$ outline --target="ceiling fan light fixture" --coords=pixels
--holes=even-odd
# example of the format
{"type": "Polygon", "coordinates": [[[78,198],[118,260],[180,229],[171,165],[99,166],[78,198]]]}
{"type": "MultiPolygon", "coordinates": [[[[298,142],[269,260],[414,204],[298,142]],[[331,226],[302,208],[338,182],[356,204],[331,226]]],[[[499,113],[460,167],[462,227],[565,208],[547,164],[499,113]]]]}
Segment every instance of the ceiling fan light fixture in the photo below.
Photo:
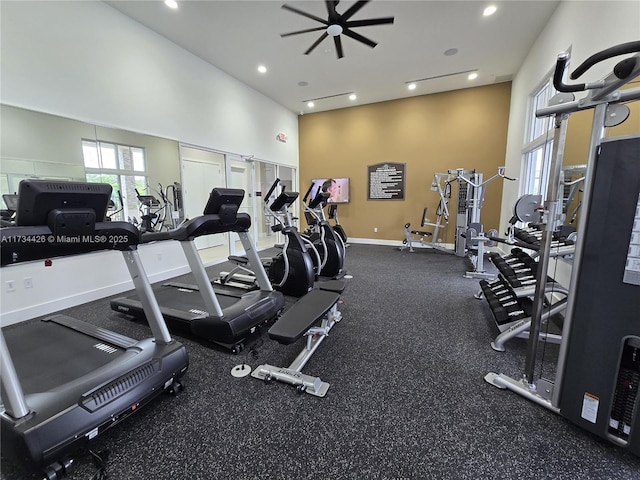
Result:
{"type": "Polygon", "coordinates": [[[327,33],[332,36],[336,37],[343,33],[343,29],[340,25],[336,24],[332,24],[327,27],[327,33]]]}

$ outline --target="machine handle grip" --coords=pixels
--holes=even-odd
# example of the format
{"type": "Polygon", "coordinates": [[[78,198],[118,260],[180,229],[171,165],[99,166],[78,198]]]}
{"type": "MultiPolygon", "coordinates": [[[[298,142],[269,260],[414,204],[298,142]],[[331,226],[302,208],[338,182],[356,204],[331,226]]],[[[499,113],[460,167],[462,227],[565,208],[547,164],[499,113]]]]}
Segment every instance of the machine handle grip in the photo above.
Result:
{"type": "Polygon", "coordinates": [[[276,179],[272,185],[264,198],[264,201],[267,202],[269,198],[279,183],[281,179],[277,178],[276,179]]]}
{"type": "Polygon", "coordinates": [[[563,83],[562,77],[566,67],[570,55],[566,52],[561,52],[558,56],[554,73],[553,80],[553,84],[556,90],[560,92],[568,93],[572,92],[583,91],[586,89],[586,84],[582,83],[580,84],[568,85],[563,83]]]}
{"type": "Polygon", "coordinates": [[[573,80],[578,78],[594,65],[600,62],[613,57],[625,54],[640,52],[640,41],[634,41],[617,45],[601,51],[592,55],[588,58],[571,73],[570,78],[573,80]]]}

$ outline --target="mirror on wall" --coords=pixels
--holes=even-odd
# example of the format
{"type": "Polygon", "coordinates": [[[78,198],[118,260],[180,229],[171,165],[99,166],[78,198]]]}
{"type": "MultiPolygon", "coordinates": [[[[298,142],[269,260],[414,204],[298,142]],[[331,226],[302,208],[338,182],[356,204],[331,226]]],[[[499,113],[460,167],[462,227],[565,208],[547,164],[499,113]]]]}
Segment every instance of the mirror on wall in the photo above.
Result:
{"type": "MultiPolygon", "coordinates": [[[[17,193],[20,181],[27,178],[101,182],[111,184],[113,189],[109,215],[114,220],[129,221],[143,230],[159,230],[173,228],[185,219],[201,215],[212,188],[218,186],[243,188],[247,193],[242,209],[254,218],[252,235],[260,248],[272,247],[276,243],[269,219],[265,218],[260,190],[265,191],[278,174],[289,189],[293,189],[296,173],[295,169],[193,146],[181,145],[176,141],[114,128],[99,126],[58,116],[0,104],[0,195],[17,193]]],[[[226,234],[197,239],[196,243],[205,264],[227,257],[231,253],[241,253],[226,234]]]]}
{"type": "Polygon", "coordinates": [[[105,182],[113,186],[112,204],[108,213],[115,220],[126,220],[141,226],[146,219],[149,228],[161,229],[165,226],[169,227],[181,219],[180,206],[180,176],[178,143],[172,140],[89,124],[84,122],[10,106],[2,105],[0,109],[0,120],[2,127],[0,134],[0,191],[3,195],[16,193],[21,180],[27,178],[105,182]]]}

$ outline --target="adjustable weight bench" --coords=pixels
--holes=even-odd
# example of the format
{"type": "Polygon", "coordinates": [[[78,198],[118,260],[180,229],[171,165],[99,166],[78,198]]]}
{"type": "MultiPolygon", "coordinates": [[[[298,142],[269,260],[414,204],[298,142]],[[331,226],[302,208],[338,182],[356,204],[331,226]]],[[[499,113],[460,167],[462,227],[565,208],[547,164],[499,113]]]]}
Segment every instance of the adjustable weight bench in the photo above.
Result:
{"type": "Polygon", "coordinates": [[[252,377],[268,382],[276,380],[295,386],[300,394],[305,392],[315,396],[324,397],[330,385],[319,378],[300,373],[320,344],[328,335],[333,326],[343,318],[338,309],[338,302],[344,287],[343,282],[333,281],[309,292],[284,313],[268,331],[269,337],[287,346],[299,340],[303,336],[307,337],[305,346],[292,363],[287,367],[278,367],[266,364],[260,365],[251,373],[252,377]]]}

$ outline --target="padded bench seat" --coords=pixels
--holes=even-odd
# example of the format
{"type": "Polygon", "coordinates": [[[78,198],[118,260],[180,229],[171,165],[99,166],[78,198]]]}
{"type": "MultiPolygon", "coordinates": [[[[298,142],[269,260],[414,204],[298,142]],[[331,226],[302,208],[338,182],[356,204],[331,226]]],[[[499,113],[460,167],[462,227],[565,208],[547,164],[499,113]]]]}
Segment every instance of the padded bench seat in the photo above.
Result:
{"type": "Polygon", "coordinates": [[[269,330],[268,334],[270,338],[286,345],[294,343],[299,339],[317,322],[322,319],[337,302],[341,296],[338,293],[330,291],[314,289],[308,293],[290,308],[277,321],[269,330]]]}

